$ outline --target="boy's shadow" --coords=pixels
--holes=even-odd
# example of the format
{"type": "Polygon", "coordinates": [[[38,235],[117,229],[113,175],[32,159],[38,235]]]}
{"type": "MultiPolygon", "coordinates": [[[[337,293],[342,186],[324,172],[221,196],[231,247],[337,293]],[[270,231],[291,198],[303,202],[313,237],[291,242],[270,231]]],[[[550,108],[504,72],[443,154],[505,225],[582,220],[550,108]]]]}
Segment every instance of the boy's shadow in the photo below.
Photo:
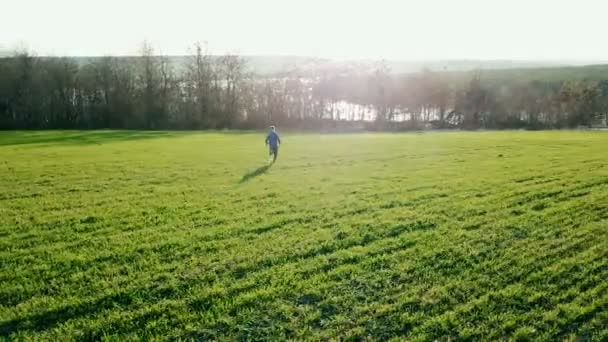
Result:
{"type": "Polygon", "coordinates": [[[242,177],[239,183],[243,183],[263,174],[269,170],[274,163],[275,162],[268,164],[258,168],[258,169],[249,172],[242,177]]]}

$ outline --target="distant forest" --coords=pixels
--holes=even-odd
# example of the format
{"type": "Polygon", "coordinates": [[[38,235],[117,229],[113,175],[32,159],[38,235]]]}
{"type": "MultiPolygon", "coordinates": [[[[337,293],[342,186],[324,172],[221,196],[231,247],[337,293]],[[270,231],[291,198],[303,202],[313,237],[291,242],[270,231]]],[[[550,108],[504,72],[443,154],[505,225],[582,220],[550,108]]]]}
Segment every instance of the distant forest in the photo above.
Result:
{"type": "Polygon", "coordinates": [[[144,44],[138,57],[99,57],[95,58],[39,57],[24,50],[0,59],[0,129],[258,129],[274,124],[283,128],[327,130],[409,130],[433,128],[544,129],[605,125],[605,116],[608,111],[608,67],[604,66],[458,71],[441,71],[426,69],[415,72],[395,72],[388,63],[326,63],[314,60],[294,65],[287,70],[262,73],[250,69],[245,58],[235,55],[218,56],[209,54],[203,45],[195,43],[190,56],[177,58],[159,55],[148,44],[144,44]]]}

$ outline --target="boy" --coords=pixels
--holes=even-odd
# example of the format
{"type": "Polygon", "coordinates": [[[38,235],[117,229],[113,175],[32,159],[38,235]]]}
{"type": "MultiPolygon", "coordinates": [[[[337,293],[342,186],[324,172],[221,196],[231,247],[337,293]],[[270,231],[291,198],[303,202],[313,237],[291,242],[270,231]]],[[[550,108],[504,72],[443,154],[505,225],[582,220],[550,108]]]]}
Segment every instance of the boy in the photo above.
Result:
{"type": "Polygon", "coordinates": [[[275,162],[278,154],[278,148],[281,142],[278,134],[277,134],[275,126],[273,125],[274,126],[270,126],[270,131],[267,136],[265,142],[266,145],[269,146],[269,156],[273,156],[272,162],[275,162]]]}

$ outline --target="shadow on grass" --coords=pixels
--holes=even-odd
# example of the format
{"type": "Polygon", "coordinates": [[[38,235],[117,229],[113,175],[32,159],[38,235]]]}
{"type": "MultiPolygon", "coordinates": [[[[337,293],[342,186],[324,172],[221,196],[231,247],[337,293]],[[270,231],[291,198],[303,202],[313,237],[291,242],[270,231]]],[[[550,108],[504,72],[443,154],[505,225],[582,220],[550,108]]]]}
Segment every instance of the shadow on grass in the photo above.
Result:
{"type": "Polygon", "coordinates": [[[46,145],[76,145],[99,144],[113,142],[127,141],[167,137],[174,137],[186,134],[182,132],[150,131],[110,131],[98,130],[96,131],[24,131],[0,132],[0,146],[23,145],[37,144],[46,145]]]}
{"type": "Polygon", "coordinates": [[[95,301],[65,306],[25,317],[11,320],[0,323],[0,336],[8,336],[16,332],[23,331],[43,331],[54,327],[71,319],[88,317],[104,310],[110,309],[117,305],[127,306],[132,304],[133,298],[127,293],[120,293],[110,296],[104,297],[95,301]]]}
{"type": "Polygon", "coordinates": [[[244,175],[241,179],[239,183],[241,184],[246,182],[252,179],[265,173],[272,167],[273,163],[272,163],[260,167],[244,175]]]}
{"type": "MultiPolygon", "coordinates": [[[[175,299],[183,296],[183,291],[187,291],[191,286],[187,283],[183,283],[179,290],[171,286],[159,286],[158,284],[152,283],[147,286],[128,290],[105,296],[91,301],[87,301],[71,304],[7,321],[0,322],[0,340],[4,337],[21,332],[39,332],[51,329],[70,320],[88,318],[93,317],[101,312],[118,308],[134,308],[139,307],[143,304],[156,303],[166,299],[175,299]]],[[[153,319],[154,317],[143,316],[139,320],[153,319]]],[[[85,336],[84,340],[98,340],[101,338],[86,338],[85,336]]],[[[145,322],[136,329],[145,329],[145,322]]],[[[133,329],[133,326],[129,326],[128,329],[133,329]]]]}

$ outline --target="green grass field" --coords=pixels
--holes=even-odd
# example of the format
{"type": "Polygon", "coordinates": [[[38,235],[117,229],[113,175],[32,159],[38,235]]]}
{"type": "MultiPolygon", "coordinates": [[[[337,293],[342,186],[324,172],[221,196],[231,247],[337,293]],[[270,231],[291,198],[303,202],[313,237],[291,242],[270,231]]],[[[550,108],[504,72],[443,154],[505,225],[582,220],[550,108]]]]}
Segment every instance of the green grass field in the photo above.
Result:
{"type": "Polygon", "coordinates": [[[213,340],[310,339],[433,340],[561,339],[608,340],[608,134],[600,132],[492,132],[330,135],[283,134],[284,144],[276,164],[268,168],[262,133],[56,132],[0,132],[0,339],[73,340],[126,339],[213,340]]]}

